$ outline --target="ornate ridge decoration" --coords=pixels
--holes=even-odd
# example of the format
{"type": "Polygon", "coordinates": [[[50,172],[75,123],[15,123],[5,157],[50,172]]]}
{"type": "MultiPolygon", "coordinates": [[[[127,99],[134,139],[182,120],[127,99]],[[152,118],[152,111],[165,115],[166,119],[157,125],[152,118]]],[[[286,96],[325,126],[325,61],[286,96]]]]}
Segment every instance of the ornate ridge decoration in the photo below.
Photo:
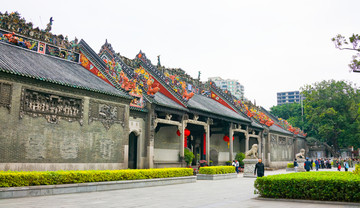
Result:
{"type": "Polygon", "coordinates": [[[145,54],[144,53],[140,51],[138,55],[136,56],[135,61],[136,62],[138,66],[143,66],[143,68],[146,68],[149,72],[150,70],[150,74],[157,78],[158,81],[164,86],[168,85],[169,86],[173,89],[171,90],[168,91],[171,93],[179,100],[183,103],[185,104],[189,101],[182,97],[184,96],[178,92],[174,90],[171,85],[169,85],[166,81],[166,77],[162,72],[158,70],[152,65],[150,60],[147,59],[145,54]]]}
{"type": "Polygon", "coordinates": [[[43,92],[25,88],[23,86],[20,107],[20,118],[23,118],[24,115],[28,115],[34,117],[44,117],[50,123],[57,124],[61,120],[66,120],[70,122],[74,121],[78,121],[82,126],[83,122],[83,105],[84,103],[82,99],[69,97],[58,95],[51,93],[43,92]]]}
{"type": "Polygon", "coordinates": [[[3,15],[0,11],[0,28],[3,30],[0,30],[0,41],[15,45],[31,50],[35,51],[39,53],[54,56],[71,61],[79,62],[79,52],[78,41],[76,37],[74,41],[69,41],[67,36],[65,37],[62,35],[55,35],[50,32],[53,20],[52,17],[50,19],[45,30],[41,30],[37,27],[38,28],[33,28],[33,24],[30,22],[26,23],[25,19],[21,17],[18,12],[13,12],[9,14],[6,11],[3,15]]]}
{"type": "Polygon", "coordinates": [[[294,127],[290,124],[289,124],[287,120],[280,118],[279,119],[278,118],[279,122],[280,127],[281,127],[295,134],[296,135],[300,135],[306,137],[307,135],[307,133],[305,133],[299,128],[298,127],[294,127]]]}
{"type": "Polygon", "coordinates": [[[112,105],[105,103],[99,102],[92,100],[90,100],[89,109],[89,124],[93,121],[100,121],[104,126],[107,130],[110,129],[111,126],[116,123],[121,124],[123,128],[125,125],[125,106],[123,105],[112,105]]]}
{"type": "Polygon", "coordinates": [[[12,89],[12,85],[7,83],[0,82],[0,107],[4,107],[8,109],[10,113],[11,105],[12,89]]]}

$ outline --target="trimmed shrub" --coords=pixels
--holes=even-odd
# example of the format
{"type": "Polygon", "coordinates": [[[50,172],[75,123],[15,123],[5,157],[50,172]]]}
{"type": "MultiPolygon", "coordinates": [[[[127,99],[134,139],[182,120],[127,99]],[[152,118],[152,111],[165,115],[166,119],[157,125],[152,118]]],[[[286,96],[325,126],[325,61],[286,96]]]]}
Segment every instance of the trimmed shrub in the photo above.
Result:
{"type": "Polygon", "coordinates": [[[287,168],[294,168],[294,164],[292,163],[288,163],[287,166],[287,168]]]}
{"type": "Polygon", "coordinates": [[[236,154],[235,159],[235,160],[239,161],[239,165],[243,167],[244,165],[243,159],[245,159],[245,154],[241,152],[240,152],[236,154]]]}
{"type": "Polygon", "coordinates": [[[218,174],[222,174],[235,173],[235,167],[233,166],[212,166],[210,167],[200,167],[199,172],[199,174],[211,174],[209,175],[218,174]]]}
{"type": "Polygon", "coordinates": [[[355,167],[355,169],[353,173],[356,174],[360,176],[360,164],[356,164],[355,167]]]}
{"type": "Polygon", "coordinates": [[[354,202],[360,202],[360,176],[349,172],[327,172],[307,172],[275,175],[257,178],[254,185],[257,191],[262,197],[275,198],[304,199],[311,200],[339,201],[354,202]]]}
{"type": "Polygon", "coordinates": [[[76,183],[95,182],[110,181],[131,180],[174,177],[191,176],[193,175],[193,169],[189,168],[161,168],[163,169],[158,169],[116,170],[97,170],[75,171],[52,171],[36,172],[38,171],[30,172],[20,172],[8,171],[0,172],[0,187],[12,187],[25,186],[46,185],[65,184],[76,183]]]}

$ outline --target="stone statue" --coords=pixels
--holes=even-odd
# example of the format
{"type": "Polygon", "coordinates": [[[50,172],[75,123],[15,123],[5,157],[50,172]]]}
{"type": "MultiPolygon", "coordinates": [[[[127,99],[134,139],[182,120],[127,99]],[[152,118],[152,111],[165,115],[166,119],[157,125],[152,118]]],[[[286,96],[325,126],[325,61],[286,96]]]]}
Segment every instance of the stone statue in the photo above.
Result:
{"type": "Polygon", "coordinates": [[[296,154],[295,158],[299,160],[304,160],[305,158],[305,149],[301,149],[300,152],[301,153],[296,154]]]}
{"type": "Polygon", "coordinates": [[[160,55],[157,56],[158,61],[157,66],[160,67],[161,66],[160,59],[160,55]]]}
{"type": "Polygon", "coordinates": [[[251,149],[245,153],[245,158],[248,159],[249,159],[253,158],[258,159],[258,146],[257,144],[253,144],[251,149]]]}

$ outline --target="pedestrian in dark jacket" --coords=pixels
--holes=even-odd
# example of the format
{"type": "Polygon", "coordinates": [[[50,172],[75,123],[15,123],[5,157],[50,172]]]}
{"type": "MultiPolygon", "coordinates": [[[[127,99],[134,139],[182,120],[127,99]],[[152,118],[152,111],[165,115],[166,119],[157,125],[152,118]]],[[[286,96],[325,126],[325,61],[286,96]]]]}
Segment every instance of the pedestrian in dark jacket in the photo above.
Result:
{"type": "Polygon", "coordinates": [[[255,166],[254,174],[255,176],[257,172],[257,177],[263,177],[264,175],[264,164],[263,164],[261,159],[259,159],[257,164],[255,166]]]}
{"type": "Polygon", "coordinates": [[[312,165],[308,158],[306,158],[306,160],[304,164],[304,167],[306,171],[310,171],[311,165],[312,165]]]}

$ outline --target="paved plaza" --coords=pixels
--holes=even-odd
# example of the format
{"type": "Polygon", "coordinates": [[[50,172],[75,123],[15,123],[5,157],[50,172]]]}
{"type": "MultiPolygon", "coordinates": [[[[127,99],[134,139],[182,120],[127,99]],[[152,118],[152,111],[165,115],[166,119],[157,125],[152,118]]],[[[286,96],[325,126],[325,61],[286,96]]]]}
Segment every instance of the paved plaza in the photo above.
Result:
{"type": "MultiPolygon", "coordinates": [[[[0,208],[33,208],[58,207],[71,208],[82,207],[91,208],[120,207],[190,207],[204,208],[221,207],[271,207],[282,208],[299,207],[303,208],[310,207],[315,207],[319,208],[324,207],[356,207],[354,206],[349,206],[320,203],[321,204],[283,201],[267,201],[255,199],[258,196],[254,194],[254,178],[243,178],[240,173],[239,177],[232,179],[212,181],[198,181],[194,183],[153,187],[110,191],[70,194],[35,197],[8,199],[0,200],[0,208]]],[[[286,173],[285,169],[275,171],[266,171],[266,175],[279,174],[286,173]]],[[[331,170],[336,172],[336,169],[331,170]]]]}

